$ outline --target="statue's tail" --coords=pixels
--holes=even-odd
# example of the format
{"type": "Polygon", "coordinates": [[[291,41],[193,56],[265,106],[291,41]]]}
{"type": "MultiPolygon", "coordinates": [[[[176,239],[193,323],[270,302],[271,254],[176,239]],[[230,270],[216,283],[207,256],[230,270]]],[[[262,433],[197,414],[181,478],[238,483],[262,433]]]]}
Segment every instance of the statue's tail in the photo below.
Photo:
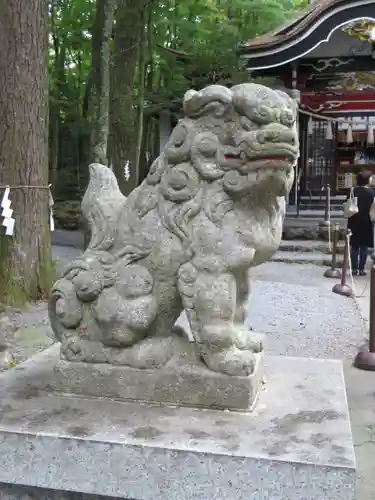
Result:
{"type": "Polygon", "coordinates": [[[116,224],[121,210],[126,202],[126,198],[120,191],[117,180],[111,169],[106,166],[96,163],[89,165],[90,177],[89,185],[83,198],[81,206],[83,215],[87,219],[90,229],[91,239],[87,249],[104,250],[108,250],[112,245],[116,228],[116,224]]]}

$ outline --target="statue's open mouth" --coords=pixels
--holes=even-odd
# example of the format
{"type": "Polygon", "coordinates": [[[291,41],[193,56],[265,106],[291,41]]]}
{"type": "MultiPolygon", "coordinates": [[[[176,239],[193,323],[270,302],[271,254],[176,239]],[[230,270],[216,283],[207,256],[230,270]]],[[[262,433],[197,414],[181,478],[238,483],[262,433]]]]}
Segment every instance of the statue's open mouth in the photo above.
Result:
{"type": "Polygon", "coordinates": [[[268,161],[266,160],[274,161],[289,162],[287,161],[293,162],[295,157],[290,154],[291,155],[275,155],[257,156],[250,159],[245,153],[241,152],[242,153],[234,154],[232,153],[224,155],[225,160],[229,161],[233,160],[237,160],[241,161],[242,160],[247,162],[252,160],[254,161],[263,160],[268,161]]]}
{"type": "Polygon", "coordinates": [[[266,152],[268,151],[246,153],[242,150],[235,150],[234,148],[226,151],[223,157],[224,159],[224,165],[230,166],[232,168],[237,168],[242,171],[247,172],[260,169],[260,168],[279,167],[287,167],[293,164],[296,159],[296,151],[290,151],[286,148],[280,147],[279,150],[274,153],[266,152]]]}

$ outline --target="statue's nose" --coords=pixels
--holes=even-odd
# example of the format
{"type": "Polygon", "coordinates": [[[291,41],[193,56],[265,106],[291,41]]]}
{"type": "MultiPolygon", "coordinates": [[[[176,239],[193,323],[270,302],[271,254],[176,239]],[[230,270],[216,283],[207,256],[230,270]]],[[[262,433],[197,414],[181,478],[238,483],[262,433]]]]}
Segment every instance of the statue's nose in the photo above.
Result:
{"type": "Polygon", "coordinates": [[[257,134],[257,138],[260,143],[282,143],[286,144],[295,145],[297,140],[295,130],[290,129],[282,125],[277,126],[273,125],[272,127],[265,127],[259,130],[257,134]]]}

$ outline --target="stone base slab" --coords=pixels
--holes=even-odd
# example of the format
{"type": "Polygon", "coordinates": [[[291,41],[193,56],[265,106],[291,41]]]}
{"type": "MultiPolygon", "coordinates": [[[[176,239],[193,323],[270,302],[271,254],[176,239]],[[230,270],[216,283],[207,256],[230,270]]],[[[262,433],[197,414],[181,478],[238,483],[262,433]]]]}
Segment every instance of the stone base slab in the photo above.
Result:
{"type": "Polygon", "coordinates": [[[182,341],[176,354],[165,366],[153,369],[136,369],[131,367],[77,362],[71,362],[59,360],[56,364],[49,382],[57,393],[61,393],[81,396],[102,397],[118,400],[153,402],[205,408],[240,410],[251,410],[263,385],[264,373],[264,353],[255,354],[256,363],[254,372],[251,376],[233,377],[211,371],[197,357],[194,343],[182,341]]]}
{"type": "Polygon", "coordinates": [[[355,466],[350,424],[341,361],[265,356],[266,384],[252,413],[198,409],[132,402],[117,402],[104,399],[74,397],[54,394],[50,384],[58,350],[54,347],[14,369],[0,374],[0,484],[0,497],[9,500],[29,500],[19,487],[27,487],[38,498],[42,498],[48,488],[56,491],[56,500],[85,499],[83,494],[137,500],[250,500],[354,500],[355,466]]]}

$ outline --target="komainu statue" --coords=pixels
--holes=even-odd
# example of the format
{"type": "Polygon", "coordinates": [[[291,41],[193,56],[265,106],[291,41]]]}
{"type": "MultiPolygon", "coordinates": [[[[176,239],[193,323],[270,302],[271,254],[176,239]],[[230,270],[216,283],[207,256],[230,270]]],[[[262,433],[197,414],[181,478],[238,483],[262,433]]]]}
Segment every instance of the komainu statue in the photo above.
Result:
{"type": "Polygon", "coordinates": [[[195,343],[197,355],[210,370],[231,376],[247,376],[253,373],[255,353],[263,349],[261,344],[244,325],[249,289],[249,269],[268,260],[280,244],[286,197],[292,185],[294,166],[298,153],[298,140],[296,130],[296,105],[285,93],[247,82],[230,88],[214,85],[199,91],[187,91],[183,103],[184,116],[173,131],[163,153],[154,162],[145,181],[126,198],[121,194],[114,173],[104,165],[90,165],[90,182],[82,202],[82,210],[91,227],[91,242],[82,256],[65,268],[63,276],[53,287],[49,307],[50,320],[56,337],[61,343],[61,355],[64,360],[129,366],[140,369],[160,367],[167,363],[173,354],[174,339],[182,334],[173,327],[181,312],[185,309],[195,343]]]}

